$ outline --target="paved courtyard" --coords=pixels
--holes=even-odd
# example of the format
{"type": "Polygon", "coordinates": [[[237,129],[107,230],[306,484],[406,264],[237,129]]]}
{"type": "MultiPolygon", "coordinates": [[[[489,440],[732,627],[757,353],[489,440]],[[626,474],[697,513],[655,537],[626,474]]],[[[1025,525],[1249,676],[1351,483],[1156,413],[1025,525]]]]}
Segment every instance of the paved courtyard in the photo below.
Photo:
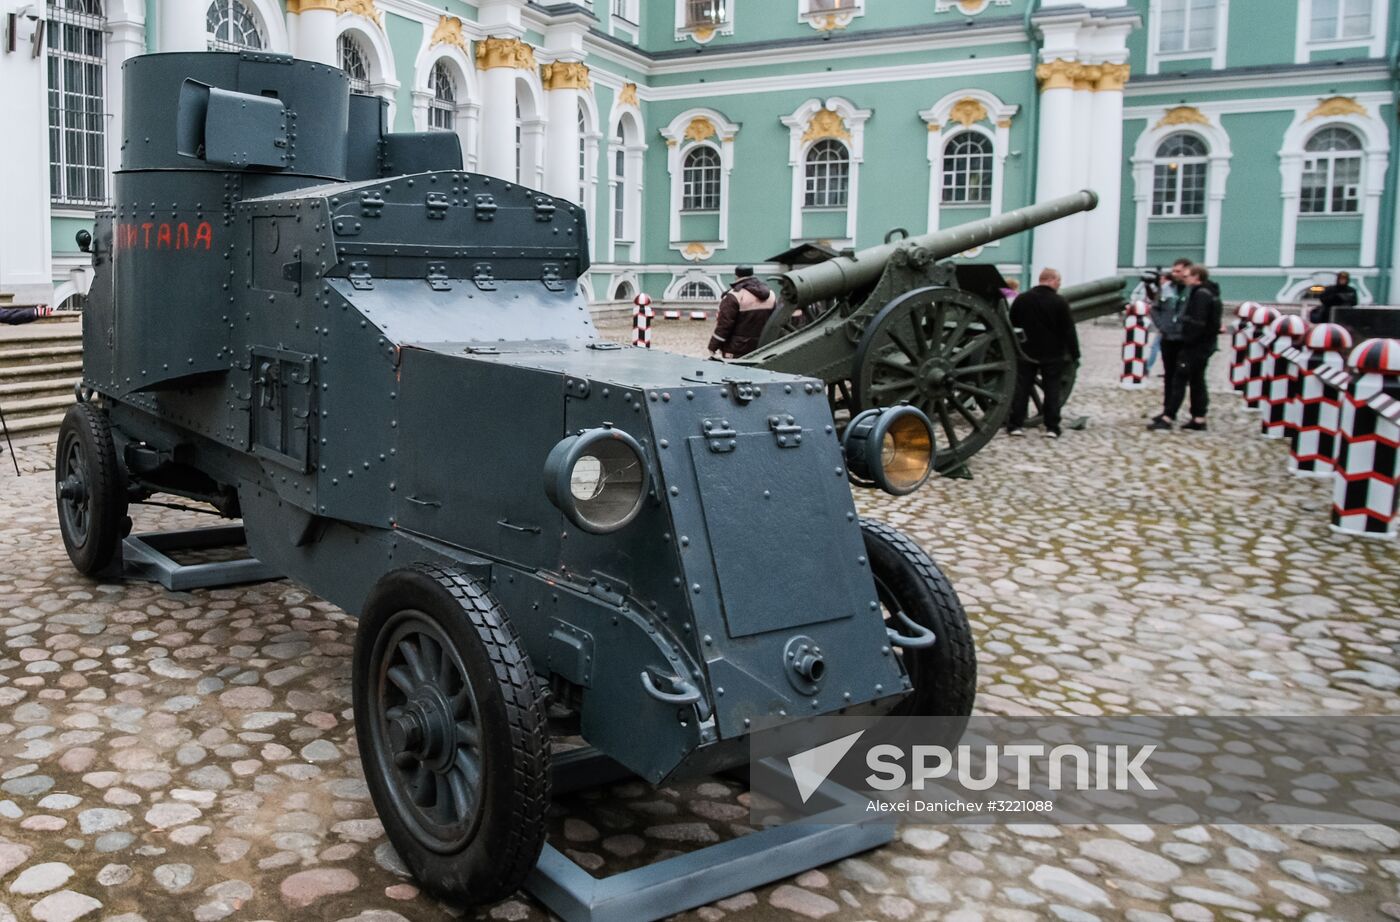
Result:
{"type": "MultiPolygon", "coordinates": [[[[374,815],[356,758],[349,681],[354,619],[287,582],[175,595],[149,585],[95,585],[71,571],[54,523],[50,444],[21,447],[22,479],[0,464],[0,920],[332,920],[433,922],[464,915],[425,898],[405,876],[374,815]]],[[[999,438],[973,461],[973,481],[937,480],[910,498],[861,495],[862,511],[910,531],[947,570],[969,611],[980,651],[980,713],[1015,715],[1180,714],[1395,715],[1400,705],[1400,546],[1335,537],[1327,528],[1327,486],[1286,476],[1283,447],[1260,439],[1223,384],[1224,356],[1216,357],[1217,403],[1209,433],[1148,433],[1143,426],[1156,396],[1116,388],[1117,331],[1109,326],[1082,327],[1088,364],[1071,405],[1090,425],[1060,440],[999,438]]],[[[910,827],[889,847],[685,914],[687,920],[820,918],[859,920],[1343,920],[1400,919],[1400,833],[1381,827],[910,827]]],[[[555,820],[553,840],[584,866],[605,873],[741,832],[747,809],[735,784],[705,779],[657,788],[627,782],[569,800],[555,820]]],[[[697,352],[708,330],[700,323],[669,321],[654,332],[657,346],[697,352]]],[[[522,921],[546,915],[522,896],[471,916],[522,921]]],[[[192,522],[189,514],[141,507],[134,513],[138,531],[192,522]]],[[[623,338],[626,324],[613,320],[604,330],[623,338]]]]}

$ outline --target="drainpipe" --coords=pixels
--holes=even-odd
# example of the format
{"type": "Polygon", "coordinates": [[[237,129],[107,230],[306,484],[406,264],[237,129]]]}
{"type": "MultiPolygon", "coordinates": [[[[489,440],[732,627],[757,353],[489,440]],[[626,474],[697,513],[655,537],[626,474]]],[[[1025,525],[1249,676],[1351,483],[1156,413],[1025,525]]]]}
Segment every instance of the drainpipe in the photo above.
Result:
{"type": "Polygon", "coordinates": [[[1400,15],[1391,15],[1392,40],[1390,45],[1388,61],[1392,82],[1392,103],[1390,148],[1387,173],[1390,189],[1383,211],[1379,252],[1383,270],[1379,278],[1375,296],[1378,303],[1387,304],[1400,302],[1400,290],[1393,284],[1396,267],[1396,252],[1400,245],[1397,235],[1397,213],[1400,209],[1400,132],[1394,129],[1400,129],[1400,15]]]}
{"type": "MultiPolygon", "coordinates": [[[[1032,21],[1033,15],[1039,5],[1039,0],[1028,0],[1023,23],[1031,57],[1030,76],[1031,93],[1027,105],[1028,150],[1026,187],[1028,192],[1026,205],[1035,205],[1037,195],[1038,147],[1040,135],[1038,129],[1039,107],[1039,88],[1036,74],[1039,52],[1039,43],[1032,21]]],[[[1024,235],[1021,275],[1022,290],[1028,290],[1031,286],[1032,257],[1035,230],[1031,229],[1024,235]]],[[[1392,144],[1393,155],[1400,144],[1392,144]]]]}

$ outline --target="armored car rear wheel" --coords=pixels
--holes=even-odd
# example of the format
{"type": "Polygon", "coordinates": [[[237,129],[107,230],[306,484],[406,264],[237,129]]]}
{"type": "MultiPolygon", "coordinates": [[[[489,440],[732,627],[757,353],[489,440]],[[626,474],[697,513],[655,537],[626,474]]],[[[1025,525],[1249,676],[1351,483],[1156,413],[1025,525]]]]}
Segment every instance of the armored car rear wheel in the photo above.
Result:
{"type": "Polygon", "coordinates": [[[891,712],[897,716],[967,717],[972,711],[976,690],[977,667],[974,644],[967,616],[952,585],[922,548],[898,530],[879,522],[862,518],[861,526],[880,604],[888,624],[901,634],[899,613],[934,634],[933,645],[912,650],[896,647],[913,685],[913,692],[891,712]]]}
{"type": "Polygon", "coordinates": [[[390,840],[422,887],[440,898],[473,904],[497,901],[516,891],[538,860],[545,838],[545,818],[549,803],[549,748],[545,710],[533,670],[512,625],[494,598],[476,580],[454,570],[418,567],[392,571],[377,583],[360,618],[354,654],[354,703],[359,749],[371,795],[390,840]]]}
{"type": "Polygon", "coordinates": [[[55,490],[60,531],[68,554],[75,568],[85,575],[95,575],[110,563],[117,551],[125,526],[127,507],[123,472],[117,459],[110,423],[104,413],[92,403],[77,403],[70,407],[61,424],[55,464],[55,490]]]}

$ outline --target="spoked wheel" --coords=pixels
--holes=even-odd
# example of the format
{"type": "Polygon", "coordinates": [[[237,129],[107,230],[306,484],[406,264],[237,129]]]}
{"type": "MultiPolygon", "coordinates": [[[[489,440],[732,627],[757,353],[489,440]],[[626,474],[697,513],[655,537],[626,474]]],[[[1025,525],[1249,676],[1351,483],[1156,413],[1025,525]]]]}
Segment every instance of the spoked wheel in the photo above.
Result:
{"type": "MultiPolygon", "coordinates": [[[[1044,394],[1042,382],[1037,378],[1031,389],[1030,398],[1032,406],[1026,422],[1027,428],[1034,428],[1043,425],[1044,399],[1044,394]]],[[[1077,379],[1078,364],[1070,362],[1064,365],[1061,375],[1060,389],[1061,409],[1068,403],[1077,379]]]]}
{"type": "Polygon", "coordinates": [[[104,413],[91,403],[76,403],[68,410],[61,425],[55,464],[56,498],[60,531],[70,560],[80,573],[91,576],[102,570],[115,556],[124,530],[127,508],[123,473],[117,459],[110,424],[104,413]]]}
{"type": "Polygon", "coordinates": [[[934,424],[939,440],[936,465],[940,473],[957,470],[995,435],[1008,416],[1015,384],[1016,346],[1013,331],[1003,314],[972,293],[948,288],[921,288],[890,301],[870,322],[856,350],[851,395],[855,411],[907,402],[923,410],[934,424]]]}
{"type": "Polygon", "coordinates": [[[549,751],[545,711],[530,664],[510,622],[493,597],[468,576],[456,571],[424,567],[392,571],[377,583],[360,618],[354,656],[354,705],[360,754],[373,800],[391,842],[421,885],[440,898],[474,904],[497,901],[517,890],[537,861],[544,842],[549,793],[549,751]]]}
{"type": "Polygon", "coordinates": [[[809,325],[823,315],[832,306],[830,302],[818,302],[798,308],[787,305],[780,300],[777,306],[769,317],[760,335],[759,347],[767,346],[772,342],[809,325]]]}
{"type": "Polygon", "coordinates": [[[934,635],[932,645],[910,649],[894,646],[912,682],[913,690],[891,713],[895,716],[925,716],[966,717],[972,713],[976,690],[977,667],[974,644],[967,616],[953,587],[932,560],[917,544],[893,527],[864,518],[860,522],[880,604],[887,626],[902,636],[912,634],[905,618],[934,635]]]}

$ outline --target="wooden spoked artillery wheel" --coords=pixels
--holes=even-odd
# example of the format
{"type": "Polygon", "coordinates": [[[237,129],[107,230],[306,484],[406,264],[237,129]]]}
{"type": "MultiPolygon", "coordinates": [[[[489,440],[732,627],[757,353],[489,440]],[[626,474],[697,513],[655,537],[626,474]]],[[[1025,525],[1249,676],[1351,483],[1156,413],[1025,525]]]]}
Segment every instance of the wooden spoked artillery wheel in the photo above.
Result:
{"type": "Polygon", "coordinates": [[[936,467],[941,474],[957,471],[999,431],[1009,415],[1015,382],[1017,349],[1013,331],[1004,313],[969,292],[949,288],[931,287],[911,291],[890,302],[868,323],[856,351],[851,382],[843,388],[840,381],[832,387],[834,402],[850,411],[896,405],[904,401],[924,411],[934,424],[938,440],[936,467]]]}

